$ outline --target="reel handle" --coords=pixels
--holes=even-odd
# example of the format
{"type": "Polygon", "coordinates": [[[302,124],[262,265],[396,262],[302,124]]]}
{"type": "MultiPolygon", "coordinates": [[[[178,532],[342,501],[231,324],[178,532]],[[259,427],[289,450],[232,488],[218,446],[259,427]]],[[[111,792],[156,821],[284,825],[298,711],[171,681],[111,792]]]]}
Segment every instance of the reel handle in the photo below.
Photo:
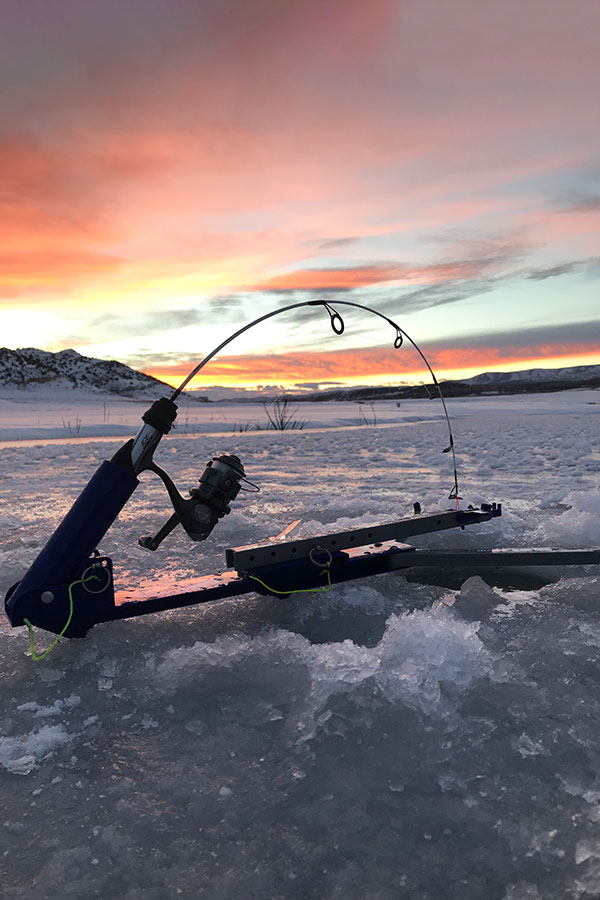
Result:
{"type": "Polygon", "coordinates": [[[138,541],[139,545],[145,549],[155,551],[162,542],[168,535],[180,522],[179,516],[175,513],[174,513],[154,537],[150,536],[140,537],[138,541]]]}

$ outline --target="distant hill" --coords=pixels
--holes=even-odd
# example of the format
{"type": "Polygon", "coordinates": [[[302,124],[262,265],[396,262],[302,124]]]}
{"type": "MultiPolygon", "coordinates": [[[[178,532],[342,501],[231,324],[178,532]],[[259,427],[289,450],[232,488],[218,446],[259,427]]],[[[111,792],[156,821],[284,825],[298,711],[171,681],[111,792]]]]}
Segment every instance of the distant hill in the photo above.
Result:
{"type": "Polygon", "coordinates": [[[34,389],[45,386],[57,389],[80,389],[94,393],[107,393],[136,398],[156,397],[173,390],[170,386],[150,376],[137,371],[117,361],[101,360],[84,356],[71,349],[54,353],[31,348],[12,350],[0,347],[0,387],[24,389],[34,389]]]}
{"type": "MultiPolygon", "coordinates": [[[[140,399],[155,398],[173,389],[167,384],[115,360],[108,361],[84,356],[71,349],[54,353],[31,348],[12,350],[0,347],[0,388],[31,390],[45,387],[53,390],[76,389],[100,394],[105,393],[140,399]]],[[[513,372],[486,372],[464,380],[448,380],[440,382],[444,395],[449,397],[548,392],[580,388],[600,388],[600,365],[547,369],[539,368],[513,372]]],[[[413,386],[367,387],[367,386],[299,393],[287,392],[283,396],[294,401],[332,401],[347,400],[367,402],[386,399],[422,398],[435,391],[434,384],[413,386]]],[[[188,399],[206,402],[208,398],[193,391],[186,391],[188,399]]],[[[260,393],[258,400],[271,400],[277,393],[260,393]]],[[[256,401],[257,397],[241,393],[235,399],[256,401]]]]}
{"type": "Polygon", "coordinates": [[[538,368],[513,372],[486,372],[460,382],[466,384],[497,386],[503,384],[521,382],[537,383],[542,382],[565,382],[582,381],[586,382],[595,378],[600,378],[600,365],[593,365],[589,366],[580,366],[551,369],[538,368]]]}
{"type": "MultiPolygon", "coordinates": [[[[443,393],[446,397],[503,395],[529,393],[554,392],[579,388],[600,388],[600,365],[591,365],[550,369],[533,369],[514,372],[487,372],[462,380],[445,380],[439,382],[443,393]]],[[[353,400],[359,402],[368,402],[386,399],[398,399],[423,398],[429,394],[438,396],[433,382],[415,386],[350,388],[298,394],[286,394],[287,398],[297,401],[353,400]]]]}

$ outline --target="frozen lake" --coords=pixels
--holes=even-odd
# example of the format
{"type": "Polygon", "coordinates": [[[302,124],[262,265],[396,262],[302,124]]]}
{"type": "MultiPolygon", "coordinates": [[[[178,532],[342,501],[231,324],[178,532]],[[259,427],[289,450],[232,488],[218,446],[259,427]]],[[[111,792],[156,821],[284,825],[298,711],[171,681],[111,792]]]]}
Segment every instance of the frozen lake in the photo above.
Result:
{"type": "MultiPolygon", "coordinates": [[[[558,900],[600,897],[600,572],[589,568],[480,573],[430,573],[430,578],[390,574],[284,600],[256,596],[99,626],[83,640],[63,641],[44,661],[31,661],[26,632],[1,621],[0,864],[1,900],[209,898],[213,900],[558,900]]],[[[191,587],[195,577],[222,569],[224,548],[264,540],[300,517],[299,536],[404,517],[419,499],[425,512],[446,508],[453,479],[442,412],[436,401],[402,401],[362,408],[378,422],[365,426],[356,404],[298,404],[304,431],[242,430],[266,422],[260,404],[198,404],[182,407],[178,428],[160,445],[156,461],[168,470],[183,493],[195,484],[210,457],[235,451],[261,493],[240,495],[207,542],[195,546],[176,530],[153,555],[137,546],[138,535],[154,533],[169,515],[168,498],[160,481],[148,472],[101,547],[114,560],[116,588],[158,594],[191,587]]],[[[415,539],[417,547],[600,547],[600,391],[573,391],[555,394],[450,401],[463,502],[501,501],[504,515],[487,524],[415,539]]],[[[51,401],[0,399],[0,591],[18,580],[100,463],[136,431],[145,403],[62,396],[51,401]]],[[[37,632],[37,647],[47,646],[51,636],[37,632]]]]}

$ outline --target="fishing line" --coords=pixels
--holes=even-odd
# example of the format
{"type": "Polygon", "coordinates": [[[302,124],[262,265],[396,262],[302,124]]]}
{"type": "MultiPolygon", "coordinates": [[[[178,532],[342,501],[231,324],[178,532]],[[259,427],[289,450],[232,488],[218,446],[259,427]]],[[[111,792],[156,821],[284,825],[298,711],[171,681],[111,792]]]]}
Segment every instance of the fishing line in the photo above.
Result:
{"type": "MultiPolygon", "coordinates": [[[[329,313],[331,327],[336,335],[341,335],[346,328],[341,315],[328,300],[319,299],[317,300],[303,301],[282,307],[265,314],[248,323],[230,335],[197,364],[170,397],[170,401],[175,401],[187,385],[220,351],[237,338],[253,327],[275,316],[292,310],[310,306],[321,306],[329,313]]],[[[449,495],[449,499],[454,499],[458,509],[460,501],[454,440],[449,415],[441,387],[430,364],[422,350],[406,331],[386,315],[375,309],[353,301],[334,300],[336,306],[343,305],[366,311],[386,321],[397,332],[393,343],[394,349],[401,349],[405,339],[413,346],[425,365],[438,392],[442,405],[449,435],[449,445],[444,449],[443,453],[451,453],[453,464],[454,483],[449,495]]]]}

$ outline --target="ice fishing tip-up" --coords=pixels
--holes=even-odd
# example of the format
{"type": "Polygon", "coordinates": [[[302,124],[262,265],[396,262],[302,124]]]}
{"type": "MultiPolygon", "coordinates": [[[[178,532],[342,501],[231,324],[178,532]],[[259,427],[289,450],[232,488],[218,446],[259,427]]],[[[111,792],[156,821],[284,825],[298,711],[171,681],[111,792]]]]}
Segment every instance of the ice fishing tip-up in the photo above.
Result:
{"type": "Polygon", "coordinates": [[[221,518],[230,512],[230,504],[247,483],[253,491],[239,457],[230,454],[212,458],[187,499],[180,494],[170,476],[154,462],[153,455],[161,439],[171,431],[177,415],[176,398],[198,371],[237,336],[275,315],[311,305],[326,308],[334,334],[343,334],[343,318],[326,300],[298,302],[260,316],[228,337],[196,366],[170,398],[157,399],[142,417],[143,424],[134,438],[126,442],[111,459],[102,463],[20,582],[11,587],[5,597],[5,612],[13,627],[27,625],[31,636],[34,625],[63,637],[82,637],[95,624],[258,592],[283,598],[302,591],[329,590],[333,584],[413,567],[465,567],[472,572],[482,567],[516,565],[579,565],[600,563],[600,550],[426,551],[402,543],[407,537],[485,522],[502,514],[498,502],[460,510],[453,435],[441,388],[421,349],[396,323],[380,312],[350,301],[336,300],[336,305],[359,308],[380,317],[396,330],[394,345],[399,350],[404,335],[428,367],[442,403],[450,437],[447,452],[451,452],[455,484],[448,498],[456,500],[456,508],[423,515],[419,503],[414,504],[414,516],[390,522],[298,540],[278,541],[226,550],[226,565],[234,570],[197,578],[193,590],[173,595],[140,599],[126,592],[115,597],[112,561],[96,548],[139,484],[139,474],[148,470],[163,480],[173,507],[172,515],[154,536],[140,538],[141,547],[154,551],[179,523],[193,541],[205,541],[221,518]]]}

